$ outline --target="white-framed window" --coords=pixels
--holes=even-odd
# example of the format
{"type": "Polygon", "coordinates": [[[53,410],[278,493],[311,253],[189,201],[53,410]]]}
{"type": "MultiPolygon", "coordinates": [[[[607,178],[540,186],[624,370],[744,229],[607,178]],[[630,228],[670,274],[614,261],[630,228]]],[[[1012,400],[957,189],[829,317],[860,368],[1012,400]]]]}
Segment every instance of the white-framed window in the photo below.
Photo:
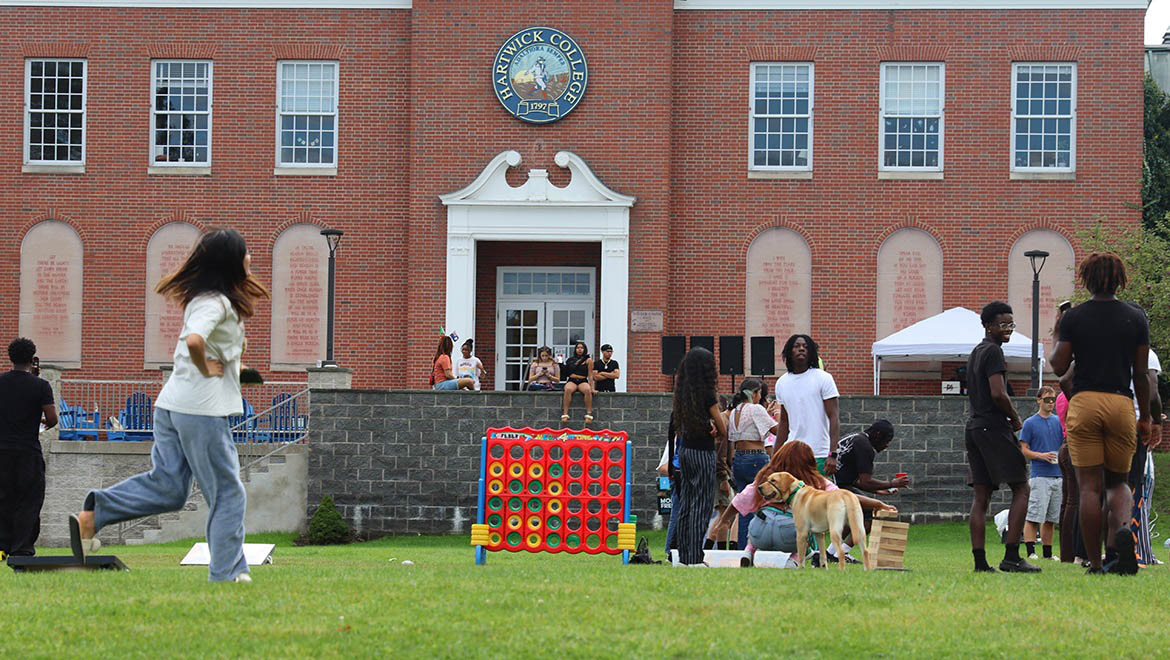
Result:
{"type": "Polygon", "coordinates": [[[1013,63],[1012,108],[1012,171],[1071,172],[1075,170],[1076,120],[1076,63],[1013,63]]]}
{"type": "Polygon", "coordinates": [[[322,61],[279,61],[278,65],[277,98],[277,138],[276,167],[336,167],[337,131],[338,66],[336,62],[322,61]]]}
{"type": "Polygon", "coordinates": [[[881,64],[880,89],[880,145],[879,170],[942,171],[944,160],[945,65],[941,63],[921,63],[887,62],[881,64]]]}
{"type": "Polygon", "coordinates": [[[760,62],[751,64],[750,158],[749,170],[812,170],[813,97],[814,71],[812,63],[771,63],[760,62]]]}
{"type": "Polygon", "coordinates": [[[26,60],[24,163],[38,165],[83,165],[85,161],[85,147],[87,64],[85,59],[31,58],[26,60]]]}
{"type": "Polygon", "coordinates": [[[152,99],[151,164],[158,166],[209,166],[211,161],[212,82],[213,66],[212,61],[186,60],[153,60],[152,65],[152,99]]]}

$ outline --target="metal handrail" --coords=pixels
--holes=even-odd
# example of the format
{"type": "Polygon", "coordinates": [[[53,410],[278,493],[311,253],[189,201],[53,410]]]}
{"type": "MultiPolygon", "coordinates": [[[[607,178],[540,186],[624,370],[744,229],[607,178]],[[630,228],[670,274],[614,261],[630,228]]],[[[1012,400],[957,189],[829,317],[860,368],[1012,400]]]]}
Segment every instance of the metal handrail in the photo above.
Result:
{"type": "MultiPolygon", "coordinates": [[[[291,446],[304,443],[308,438],[311,416],[305,415],[306,423],[304,429],[295,429],[301,433],[289,441],[276,443],[276,447],[272,450],[240,467],[240,473],[245,476],[249,469],[253,466],[272,457],[291,446]]],[[[308,407],[308,401],[310,389],[306,388],[292,395],[287,399],[278,404],[273,405],[230,427],[228,432],[237,432],[256,417],[268,413],[303,396],[306,401],[306,411],[308,407]]],[[[162,514],[157,514],[128,521],[118,523],[118,531],[119,543],[124,543],[123,537],[124,533],[143,524],[148,520],[162,514]]],[[[202,492],[200,485],[195,481],[181,510],[198,495],[202,492]]],[[[245,433],[250,432],[245,429],[245,433]]]]}

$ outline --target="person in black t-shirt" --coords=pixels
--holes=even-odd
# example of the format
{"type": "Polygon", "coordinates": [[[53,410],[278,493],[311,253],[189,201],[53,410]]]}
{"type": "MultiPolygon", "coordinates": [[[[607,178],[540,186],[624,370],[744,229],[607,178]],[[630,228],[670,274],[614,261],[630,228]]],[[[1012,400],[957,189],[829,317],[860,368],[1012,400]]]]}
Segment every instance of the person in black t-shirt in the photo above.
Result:
{"type": "Polygon", "coordinates": [[[12,370],[0,375],[0,554],[15,555],[35,555],[34,546],[40,532],[40,515],[45,489],[45,468],[39,436],[41,423],[48,429],[58,422],[51,385],[32,373],[36,346],[30,339],[18,338],[9,344],[8,353],[13,365],[12,370]]]}
{"type": "Polygon", "coordinates": [[[1070,401],[1066,419],[1068,451],[1080,489],[1080,524],[1092,573],[1135,574],[1138,570],[1133,536],[1125,522],[1129,522],[1133,498],[1126,481],[1137,442],[1150,436],[1150,380],[1148,376],[1149,328],[1143,312],[1116,298],[1116,292],[1127,284],[1124,263],[1113,253],[1093,253],[1081,264],[1077,276],[1093,297],[1068,311],[1060,319],[1057,330],[1058,340],[1049,361],[1057,375],[1064,375],[1075,360],[1070,401]],[[1107,510],[1106,558],[1103,565],[1100,552],[1102,519],[1107,510]],[[1135,394],[1139,412],[1135,421],[1133,406],[1135,394]],[[1102,490],[1105,494],[1105,506],[1100,505],[1102,490]]]}
{"type": "Polygon", "coordinates": [[[1012,492],[1004,557],[998,568],[1006,572],[1040,572],[1040,568],[1029,563],[1019,556],[1019,545],[1029,496],[1027,464],[1014,434],[1023,425],[1006,389],[1006,365],[1001,345],[1009,340],[1015,326],[1011,307],[1004,302],[996,301],[985,305],[980,316],[985,332],[984,340],[971,351],[967,366],[969,408],[971,412],[965,431],[965,443],[969,466],[968,482],[973,488],[973,500],[969,524],[976,572],[995,572],[985,559],[986,516],[991,493],[1006,481],[1012,492]]]}
{"type": "MultiPolygon", "coordinates": [[[[839,487],[867,497],[871,494],[888,495],[896,493],[897,488],[909,486],[909,477],[905,475],[898,476],[889,482],[873,479],[874,462],[877,454],[888,448],[894,438],[894,427],[888,420],[878,419],[864,431],[847,436],[841,439],[838,446],[839,458],[839,467],[833,478],[839,487]]],[[[862,506],[865,529],[868,535],[871,528],[873,510],[862,506]]],[[[846,545],[852,544],[853,533],[851,529],[846,545]]]]}
{"type": "Polygon", "coordinates": [[[620,366],[618,361],[612,359],[613,349],[610,344],[603,344],[600,348],[601,358],[593,361],[592,368],[595,392],[616,392],[615,382],[620,376],[620,366]]]}

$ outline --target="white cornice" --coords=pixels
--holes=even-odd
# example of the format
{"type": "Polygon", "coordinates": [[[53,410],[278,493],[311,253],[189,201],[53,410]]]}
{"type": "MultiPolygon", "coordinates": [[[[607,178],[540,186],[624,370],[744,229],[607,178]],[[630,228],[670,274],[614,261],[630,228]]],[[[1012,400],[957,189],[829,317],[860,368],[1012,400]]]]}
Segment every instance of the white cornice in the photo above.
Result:
{"type": "Polygon", "coordinates": [[[547,170],[541,169],[529,170],[527,182],[517,188],[506,182],[507,169],[520,165],[521,157],[516,150],[508,150],[495,156],[471,184],[458,191],[440,196],[440,201],[447,206],[521,206],[528,205],[551,206],[590,206],[631,207],[637,198],[617,193],[603,184],[580,157],[570,151],[559,151],[554,158],[555,165],[570,170],[570,180],[565,187],[554,186],[549,180],[547,170]]]}
{"type": "Polygon", "coordinates": [[[1150,0],[674,0],[674,10],[992,10],[1036,10],[1117,9],[1147,9],[1150,0]]]}
{"type": "Polygon", "coordinates": [[[236,9],[283,9],[287,8],[304,9],[412,9],[412,0],[337,0],[330,2],[319,0],[0,0],[0,6],[55,7],[126,8],[176,8],[199,9],[221,8],[236,9]]]}

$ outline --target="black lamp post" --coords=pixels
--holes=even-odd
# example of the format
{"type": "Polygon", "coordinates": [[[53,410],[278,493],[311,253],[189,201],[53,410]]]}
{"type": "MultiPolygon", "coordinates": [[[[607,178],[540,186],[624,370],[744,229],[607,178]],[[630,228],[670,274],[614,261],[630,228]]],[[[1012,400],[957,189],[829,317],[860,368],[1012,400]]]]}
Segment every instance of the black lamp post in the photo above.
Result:
{"type": "Polygon", "coordinates": [[[326,358],[321,363],[321,367],[338,367],[334,359],[334,299],[335,277],[335,254],[341,238],[344,232],[338,229],[327,228],[320,231],[321,235],[325,236],[329,247],[328,274],[328,302],[326,358]]]}
{"type": "Polygon", "coordinates": [[[1026,251],[1025,256],[1029,258],[1034,277],[1032,285],[1032,343],[1031,366],[1031,385],[1028,393],[1034,397],[1038,392],[1040,387],[1040,375],[1038,330],[1039,322],[1039,294],[1040,286],[1039,275],[1045,264],[1050,252],[1039,250],[1026,251]]]}

